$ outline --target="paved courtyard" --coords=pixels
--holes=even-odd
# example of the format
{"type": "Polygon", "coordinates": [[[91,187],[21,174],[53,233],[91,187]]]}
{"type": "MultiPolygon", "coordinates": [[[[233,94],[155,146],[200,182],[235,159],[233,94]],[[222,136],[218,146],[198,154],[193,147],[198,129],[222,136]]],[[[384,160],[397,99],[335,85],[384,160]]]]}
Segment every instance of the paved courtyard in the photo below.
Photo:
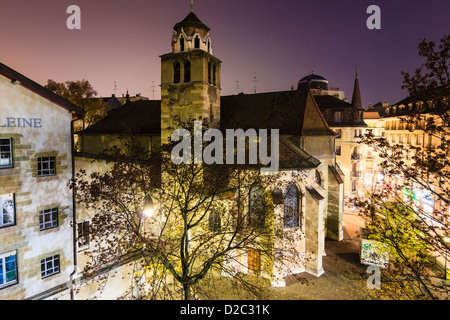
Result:
{"type": "Polygon", "coordinates": [[[369,290],[367,286],[367,279],[369,275],[367,272],[367,266],[360,264],[359,259],[359,229],[362,224],[362,219],[355,214],[348,213],[344,215],[344,239],[340,242],[328,240],[326,242],[326,256],[323,257],[323,262],[324,274],[318,277],[305,273],[293,276],[287,278],[287,285],[283,288],[270,288],[272,293],[270,299],[284,299],[289,300],[293,299],[314,300],[363,300],[375,298],[375,290],[369,290]]]}

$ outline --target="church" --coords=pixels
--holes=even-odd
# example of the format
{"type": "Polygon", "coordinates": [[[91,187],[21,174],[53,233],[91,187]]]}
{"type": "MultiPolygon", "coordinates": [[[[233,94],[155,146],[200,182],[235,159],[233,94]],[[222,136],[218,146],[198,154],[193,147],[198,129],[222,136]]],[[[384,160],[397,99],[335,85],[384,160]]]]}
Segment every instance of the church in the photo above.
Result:
{"type": "MultiPolygon", "coordinates": [[[[273,202],[271,213],[274,217],[273,240],[279,248],[294,245],[299,255],[288,265],[279,261],[281,252],[273,252],[273,264],[256,273],[271,281],[273,286],[285,286],[285,276],[305,272],[318,276],[323,275],[322,258],[325,254],[325,239],[343,240],[344,174],[336,163],[335,144],[336,133],[329,126],[316,101],[311,88],[299,86],[298,90],[221,96],[221,60],[213,55],[210,29],[192,10],[183,20],[175,24],[171,37],[172,51],[161,56],[161,101],[147,100],[130,101],[122,107],[111,111],[107,117],[78,133],[82,144],[76,155],[76,167],[91,170],[90,159],[95,158],[105,149],[115,145],[123,148],[125,139],[138,137],[146,148],[157,148],[169,140],[175,126],[174,119],[206,119],[209,127],[224,132],[228,129],[279,130],[279,170],[286,173],[285,179],[290,179],[285,190],[272,190],[273,202]],[[289,209],[295,211],[294,219],[287,221],[283,217],[289,209]],[[292,244],[292,234],[299,240],[292,244]],[[294,179],[294,174],[300,175],[302,179],[294,179]]],[[[241,260],[235,263],[236,272],[249,273],[255,270],[255,253],[250,250],[239,255],[241,260]]],[[[76,217],[79,223],[91,221],[89,215],[84,212],[76,217]]],[[[256,268],[264,268],[258,262],[256,268]]]]}

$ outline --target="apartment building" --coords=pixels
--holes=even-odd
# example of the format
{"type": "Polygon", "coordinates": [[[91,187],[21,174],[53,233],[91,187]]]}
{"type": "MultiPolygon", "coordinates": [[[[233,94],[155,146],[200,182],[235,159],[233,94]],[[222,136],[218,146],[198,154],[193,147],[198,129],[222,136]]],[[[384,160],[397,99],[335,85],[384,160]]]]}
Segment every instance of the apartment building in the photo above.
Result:
{"type": "Polygon", "coordinates": [[[40,85],[0,62],[0,300],[45,299],[70,299],[70,278],[75,266],[74,243],[74,209],[72,192],[67,185],[73,173],[73,146],[72,123],[73,119],[83,114],[83,110],[54,94],[40,85]]]}

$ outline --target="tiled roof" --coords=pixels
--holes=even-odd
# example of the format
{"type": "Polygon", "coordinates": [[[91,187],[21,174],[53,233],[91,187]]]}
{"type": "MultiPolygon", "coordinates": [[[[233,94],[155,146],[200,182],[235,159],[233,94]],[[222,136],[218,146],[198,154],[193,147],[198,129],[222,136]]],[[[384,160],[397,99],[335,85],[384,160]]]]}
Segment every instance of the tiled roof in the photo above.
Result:
{"type": "Polygon", "coordinates": [[[109,115],[86,129],[77,133],[92,134],[140,134],[159,135],[161,131],[161,112],[160,101],[152,100],[140,100],[126,103],[123,107],[112,110],[109,115]]]}
{"type": "Polygon", "coordinates": [[[294,91],[288,91],[254,94],[241,94],[221,97],[221,128],[226,129],[234,129],[241,128],[245,130],[252,128],[255,129],[280,129],[280,134],[295,135],[335,135],[328,126],[310,93],[304,90],[296,90],[294,91]]]}
{"type": "Polygon", "coordinates": [[[193,12],[191,12],[186,16],[187,17],[180,22],[179,22],[174,26],[174,30],[177,30],[181,28],[190,27],[194,27],[201,28],[207,31],[211,29],[202,22],[200,20],[193,12]]]}

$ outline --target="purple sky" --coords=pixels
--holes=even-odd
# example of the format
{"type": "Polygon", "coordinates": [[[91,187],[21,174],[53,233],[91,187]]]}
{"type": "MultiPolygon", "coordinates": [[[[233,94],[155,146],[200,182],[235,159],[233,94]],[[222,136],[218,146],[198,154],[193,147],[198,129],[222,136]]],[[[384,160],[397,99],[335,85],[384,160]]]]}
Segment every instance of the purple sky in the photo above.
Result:
{"type": "MultiPolygon", "coordinates": [[[[328,79],[330,87],[339,87],[351,100],[356,66],[358,64],[363,106],[380,101],[397,102],[406,96],[406,91],[401,89],[401,70],[413,72],[423,61],[417,54],[417,46],[421,38],[437,41],[450,31],[450,2],[446,0],[370,0],[320,0],[272,0],[194,0],[194,12],[210,28],[214,55],[222,60],[222,95],[236,94],[236,80],[242,93],[253,93],[255,84],[252,77],[257,76],[256,92],[290,90],[291,85],[297,86],[298,80],[312,71],[328,79]],[[381,30],[370,30],[366,27],[367,7],[374,4],[381,8],[381,30]]],[[[49,78],[59,81],[88,79],[101,96],[109,96],[114,93],[114,83],[117,83],[117,96],[128,92],[132,95],[139,93],[153,99],[152,85],[155,85],[154,99],[159,99],[160,67],[160,55],[171,51],[172,27],[190,12],[190,0],[39,0],[1,0],[0,23],[0,61],[43,85],[49,78]],[[75,4],[81,8],[81,30],[67,30],[67,6],[75,4]]]]}

